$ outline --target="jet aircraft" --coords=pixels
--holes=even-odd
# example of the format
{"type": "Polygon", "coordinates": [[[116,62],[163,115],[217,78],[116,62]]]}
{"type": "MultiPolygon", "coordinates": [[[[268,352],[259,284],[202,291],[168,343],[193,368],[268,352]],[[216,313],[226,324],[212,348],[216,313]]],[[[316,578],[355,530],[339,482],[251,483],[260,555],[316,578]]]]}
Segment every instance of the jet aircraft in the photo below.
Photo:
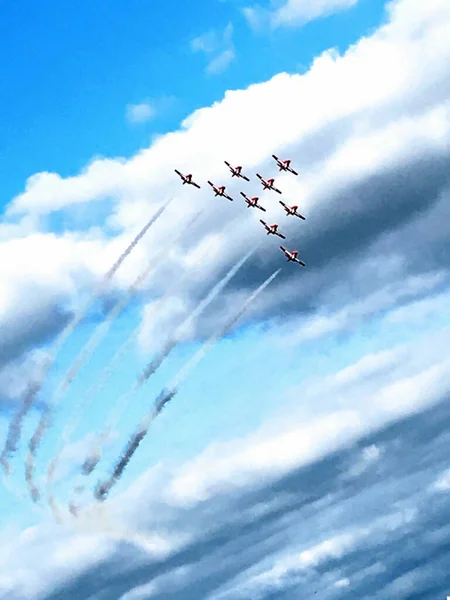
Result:
{"type": "Polygon", "coordinates": [[[267,235],[271,234],[279,237],[283,239],[286,239],[284,235],[278,232],[278,224],[273,224],[269,226],[265,221],[261,220],[260,220],[267,232],[267,235]]]}
{"type": "Polygon", "coordinates": [[[290,207],[286,205],[283,201],[279,201],[279,202],[283,207],[287,214],[287,215],[291,215],[296,216],[306,221],[306,217],[297,212],[298,206],[294,205],[290,207]]]}
{"type": "Polygon", "coordinates": [[[271,178],[266,180],[258,173],[256,175],[260,180],[264,190],[272,190],[280,194],[282,193],[280,190],[274,187],[274,183],[275,179],[271,178]]]}
{"type": "Polygon", "coordinates": [[[295,175],[299,174],[290,166],[291,160],[289,159],[284,160],[280,160],[276,155],[272,155],[272,156],[276,162],[280,172],[283,171],[287,171],[295,175]]]}
{"type": "Polygon", "coordinates": [[[182,179],[183,185],[188,184],[192,185],[197,188],[200,189],[200,185],[199,185],[193,181],[192,180],[192,174],[183,175],[181,172],[176,169],[175,170],[176,174],[182,179]]]}
{"type": "Polygon", "coordinates": [[[229,162],[225,161],[224,162],[230,170],[232,174],[232,177],[236,177],[241,178],[247,181],[251,180],[246,176],[242,174],[242,166],[237,166],[235,167],[231,166],[229,162]]]}
{"type": "Polygon", "coordinates": [[[248,208],[252,207],[257,208],[265,212],[266,212],[266,209],[258,203],[259,197],[255,197],[249,198],[245,193],[241,192],[240,191],[241,196],[243,196],[248,208]]]}
{"type": "Polygon", "coordinates": [[[306,266],[304,262],[298,259],[298,251],[290,251],[286,250],[283,246],[280,246],[280,248],[285,255],[287,259],[288,262],[294,262],[304,267],[306,266]]]}
{"type": "Polygon", "coordinates": [[[210,181],[208,181],[208,183],[211,187],[213,190],[215,194],[215,196],[221,196],[226,198],[231,201],[233,201],[233,198],[225,193],[226,186],[216,186],[210,181]]]}

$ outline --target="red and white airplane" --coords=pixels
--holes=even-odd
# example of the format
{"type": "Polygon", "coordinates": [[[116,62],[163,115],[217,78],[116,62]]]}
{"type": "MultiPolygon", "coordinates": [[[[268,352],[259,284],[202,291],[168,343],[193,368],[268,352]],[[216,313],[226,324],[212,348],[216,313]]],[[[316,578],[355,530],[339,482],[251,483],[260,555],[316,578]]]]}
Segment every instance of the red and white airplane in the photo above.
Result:
{"type": "Polygon", "coordinates": [[[200,189],[200,185],[199,185],[193,181],[192,180],[192,174],[183,175],[181,172],[176,169],[174,170],[176,173],[182,180],[183,182],[183,185],[188,184],[192,185],[197,188],[200,189]]]}
{"type": "Polygon", "coordinates": [[[242,174],[242,166],[240,166],[232,167],[229,162],[225,161],[224,162],[230,170],[232,174],[232,177],[236,177],[241,178],[247,181],[250,181],[248,177],[242,174]]]}
{"type": "Polygon", "coordinates": [[[279,203],[283,206],[285,211],[286,211],[287,215],[291,215],[296,216],[306,221],[306,217],[297,212],[298,206],[294,205],[290,207],[286,205],[283,201],[279,201],[279,203]]]}
{"type": "Polygon", "coordinates": [[[290,159],[284,160],[280,160],[276,155],[272,155],[272,156],[276,162],[280,172],[283,171],[287,171],[295,175],[299,175],[298,174],[290,165],[291,161],[290,159]]]}
{"type": "Polygon", "coordinates": [[[208,183],[212,188],[215,194],[215,196],[221,196],[226,198],[231,201],[233,201],[233,198],[226,194],[225,193],[226,186],[216,186],[210,181],[208,181],[208,183]]]}
{"type": "Polygon", "coordinates": [[[286,257],[288,262],[292,261],[293,262],[297,263],[304,267],[305,266],[306,266],[304,262],[298,259],[298,251],[290,251],[286,250],[283,246],[280,246],[281,251],[282,250],[286,257]]]}
{"type": "Polygon", "coordinates": [[[259,197],[255,197],[249,198],[245,193],[241,192],[240,191],[241,196],[243,196],[247,204],[247,208],[254,207],[266,212],[266,209],[263,207],[258,203],[259,197]]]}
{"type": "Polygon", "coordinates": [[[258,173],[256,175],[260,180],[264,190],[269,189],[267,190],[272,190],[280,194],[282,193],[280,190],[274,187],[274,183],[275,179],[271,178],[266,180],[258,173]]]}
{"type": "Polygon", "coordinates": [[[269,226],[265,221],[261,220],[260,221],[267,231],[267,235],[272,234],[277,236],[283,239],[286,239],[284,235],[278,232],[278,224],[273,224],[269,226]]]}

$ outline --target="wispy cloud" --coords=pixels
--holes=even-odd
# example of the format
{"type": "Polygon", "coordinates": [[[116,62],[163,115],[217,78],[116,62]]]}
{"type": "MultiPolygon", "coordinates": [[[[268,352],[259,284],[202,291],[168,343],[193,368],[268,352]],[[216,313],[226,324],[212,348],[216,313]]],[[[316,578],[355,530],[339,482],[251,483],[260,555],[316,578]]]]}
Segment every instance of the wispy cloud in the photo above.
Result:
{"type": "Polygon", "coordinates": [[[155,118],[157,114],[156,107],[152,103],[148,102],[144,102],[139,104],[128,104],[126,108],[126,118],[128,122],[135,124],[141,124],[149,121],[155,118]]]}
{"type": "Polygon", "coordinates": [[[206,69],[207,74],[214,75],[224,72],[236,58],[235,49],[233,41],[233,26],[230,21],[222,32],[215,30],[211,30],[202,35],[195,38],[191,41],[191,50],[194,52],[202,52],[208,57],[208,63],[206,69]]]}
{"type": "MultiPolygon", "coordinates": [[[[62,594],[72,598],[114,597],[126,600],[200,597],[212,600],[259,599],[293,597],[300,584],[306,595],[338,600],[344,590],[347,598],[406,597],[414,592],[419,597],[443,597],[448,559],[448,497],[446,449],[449,441],[450,413],[448,399],[418,415],[409,417],[360,439],[324,459],[317,455],[266,477],[259,477],[256,486],[254,475],[271,455],[261,455],[259,460],[237,465],[225,472],[221,466],[247,449],[242,440],[218,447],[203,460],[178,466],[172,473],[165,465],[151,469],[109,506],[81,517],[76,528],[55,529],[47,524],[26,531],[1,545],[0,590],[7,598],[38,598],[53,600],[62,594]],[[183,491],[183,486],[201,480],[207,493],[192,494],[192,488],[183,491]]],[[[277,437],[271,447],[282,454],[277,437]]],[[[357,382],[364,399],[364,379],[357,382]]],[[[303,442],[298,434],[292,441],[293,445],[303,442]]],[[[326,439],[329,448],[335,441],[326,439]]]]}
{"type": "Polygon", "coordinates": [[[300,27],[311,21],[328,16],[335,13],[350,9],[357,4],[358,0],[286,0],[281,6],[268,8],[258,5],[251,6],[243,8],[243,13],[251,27],[256,30],[271,27],[275,28],[280,27],[300,27]]]}

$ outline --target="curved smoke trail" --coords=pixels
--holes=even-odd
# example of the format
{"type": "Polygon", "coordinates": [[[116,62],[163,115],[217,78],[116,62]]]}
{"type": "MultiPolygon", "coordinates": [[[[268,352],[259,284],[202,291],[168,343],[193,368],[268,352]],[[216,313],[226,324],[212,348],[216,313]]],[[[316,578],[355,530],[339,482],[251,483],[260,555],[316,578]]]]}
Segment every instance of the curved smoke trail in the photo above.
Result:
{"type": "Polygon", "coordinates": [[[106,481],[97,483],[94,494],[97,500],[102,501],[106,498],[112,488],[121,477],[125,469],[141,442],[145,437],[153,420],[157,417],[167,403],[170,402],[177,393],[182,382],[187,378],[189,374],[197,365],[216,342],[232,328],[249,306],[257,297],[277,276],[282,269],[278,269],[259,286],[247,299],[236,314],[217,332],[212,335],[180,370],[169,386],[158,395],[151,410],[145,415],[136,431],[129,440],[124,450],[111,475],[106,481]]]}
{"type": "Polygon", "coordinates": [[[227,273],[212,289],[175,331],[175,335],[167,339],[161,350],[157,355],[145,368],[130,389],[121,396],[114,407],[104,430],[96,437],[95,444],[88,457],[83,463],[82,470],[83,475],[90,475],[97,465],[101,458],[102,448],[104,443],[109,436],[112,429],[119,420],[131,399],[142,385],[154,374],[172,350],[179,342],[179,337],[176,333],[188,329],[190,325],[224,288],[232,278],[257,249],[259,246],[254,247],[230,269],[227,273]]]}
{"type": "Polygon", "coordinates": [[[34,481],[34,460],[40,444],[46,432],[51,425],[51,417],[55,407],[61,399],[78,373],[81,368],[86,362],[109,330],[114,321],[129,303],[132,297],[138,290],[141,284],[159,265],[160,259],[164,257],[167,249],[162,249],[149,262],[147,266],[128,289],[124,297],[115,304],[103,322],[99,324],[92,335],[78,354],[55,391],[52,399],[52,403],[44,408],[37,426],[30,440],[26,461],[25,478],[33,501],[38,501],[40,493],[34,481]]]}
{"type": "Polygon", "coordinates": [[[31,385],[26,392],[19,409],[11,421],[2,453],[0,457],[0,461],[6,473],[8,473],[10,456],[17,451],[17,447],[20,440],[23,420],[31,409],[45,379],[64,343],[84,318],[87,312],[94,302],[106,288],[114,274],[149,229],[162,214],[172,200],[169,200],[161,207],[156,212],[126,248],[103,278],[85,305],[78,311],[74,315],[72,319],[62,331],[56,339],[43,366],[42,372],[38,381],[31,385]]]}
{"type": "MultiPolygon", "coordinates": [[[[64,429],[62,434],[58,442],[57,450],[51,460],[47,469],[47,491],[49,503],[55,516],[58,512],[58,508],[53,493],[52,489],[55,473],[64,448],[77,426],[88,403],[104,386],[115,371],[116,366],[125,355],[137,337],[142,324],[139,324],[129,335],[100,374],[100,376],[81,398],[74,408],[74,418],[64,429]]],[[[174,283],[167,292],[154,303],[151,308],[155,311],[161,306],[163,306],[166,300],[177,291],[177,290],[190,275],[190,271],[185,271],[180,279],[176,279],[174,283]]],[[[203,212],[199,212],[188,223],[171,243],[172,245],[176,243],[193,224],[198,220],[203,212]]]]}

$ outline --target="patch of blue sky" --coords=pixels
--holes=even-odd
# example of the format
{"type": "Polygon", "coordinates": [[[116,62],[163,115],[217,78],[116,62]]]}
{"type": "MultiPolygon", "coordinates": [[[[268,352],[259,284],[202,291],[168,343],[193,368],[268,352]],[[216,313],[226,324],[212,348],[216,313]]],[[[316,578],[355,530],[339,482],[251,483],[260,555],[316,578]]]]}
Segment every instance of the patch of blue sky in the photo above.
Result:
{"type": "MultiPolygon", "coordinates": [[[[431,314],[416,327],[405,324],[387,325],[382,316],[361,323],[344,334],[336,333],[281,351],[279,344],[273,342],[278,332],[258,326],[242,328],[232,336],[217,343],[181,387],[179,393],[152,425],[148,435],[130,464],[117,490],[124,489],[142,470],[160,462],[179,463],[192,458],[211,444],[248,435],[268,419],[288,413],[292,400],[286,399],[286,390],[297,385],[307,386],[310,379],[331,374],[355,362],[365,354],[385,350],[402,343],[419,344],[422,335],[439,331],[450,323],[444,314],[431,314]]],[[[128,438],[161,389],[168,383],[200,345],[189,344],[174,351],[163,367],[135,396],[117,426],[113,443],[106,449],[99,474],[109,472],[128,438]]],[[[70,388],[61,405],[55,426],[46,437],[38,455],[38,472],[41,476],[54,448],[63,424],[73,416],[73,409],[82,394],[96,378],[101,368],[137,322],[137,315],[117,320],[101,351],[93,355],[92,359],[70,388]]],[[[104,389],[94,400],[84,414],[72,442],[82,439],[86,434],[100,430],[114,402],[132,383],[149,357],[132,352],[124,358],[104,389]]],[[[74,337],[66,354],[62,353],[54,380],[61,376],[90,332],[80,330],[74,337]]],[[[23,489],[22,450],[16,460],[16,471],[12,484],[23,489]]],[[[21,512],[20,506],[4,490],[1,505],[21,512]]],[[[29,439],[38,416],[34,415],[27,421],[24,439],[29,439]]],[[[57,486],[59,497],[66,498],[73,480],[57,486]]],[[[30,524],[37,515],[25,515],[26,523],[30,524]]],[[[92,477],[91,485],[98,477],[92,477]]]]}
{"type": "Polygon", "coordinates": [[[307,385],[310,379],[331,374],[359,360],[363,355],[388,350],[399,344],[420,344],[424,335],[438,332],[444,327],[450,325],[450,320],[444,315],[430,314],[417,328],[404,324],[387,324],[381,315],[372,321],[368,319],[344,333],[332,333],[321,338],[280,352],[280,346],[270,343],[271,336],[255,329],[219,342],[188,380],[182,386],[179,394],[167,408],[159,423],[154,424],[150,441],[145,444],[149,449],[149,454],[156,461],[165,458],[179,460],[196,454],[215,441],[243,436],[250,433],[260,424],[271,417],[289,409],[289,404],[286,400],[286,389],[296,385],[307,385]]]}
{"type": "Polygon", "coordinates": [[[377,0],[361,0],[354,8],[308,24],[300,29],[275,31],[269,35],[253,34],[235,3],[194,0],[185,6],[174,0],[156,4],[133,0],[126,3],[102,0],[92,3],[81,1],[59,7],[49,0],[43,0],[38,6],[29,0],[19,3],[3,3],[0,8],[4,34],[0,42],[0,51],[9,58],[0,64],[0,79],[8,82],[8,92],[0,97],[0,160],[2,167],[1,201],[3,208],[10,198],[23,190],[25,178],[38,171],[55,171],[64,176],[75,174],[95,156],[130,156],[140,148],[148,146],[153,135],[174,129],[185,116],[195,109],[219,100],[227,89],[241,88],[266,79],[281,71],[301,71],[307,68],[314,56],[330,47],[344,49],[375,27],[382,19],[384,2],[377,0]],[[212,29],[223,30],[231,20],[234,25],[234,42],[237,58],[228,70],[218,77],[205,75],[206,56],[190,52],[190,40],[212,29]],[[141,127],[130,127],[125,118],[126,105],[151,99],[174,98],[155,120],[141,127]]]}
{"type": "MultiPolygon", "coordinates": [[[[112,198],[105,198],[89,202],[77,203],[52,212],[40,218],[40,230],[44,232],[51,232],[61,236],[65,233],[80,232],[86,231],[92,228],[97,227],[101,228],[105,236],[112,236],[117,233],[109,224],[108,220],[113,212],[117,204],[116,200],[112,198]]],[[[19,221],[19,214],[14,220],[19,221]]]]}

